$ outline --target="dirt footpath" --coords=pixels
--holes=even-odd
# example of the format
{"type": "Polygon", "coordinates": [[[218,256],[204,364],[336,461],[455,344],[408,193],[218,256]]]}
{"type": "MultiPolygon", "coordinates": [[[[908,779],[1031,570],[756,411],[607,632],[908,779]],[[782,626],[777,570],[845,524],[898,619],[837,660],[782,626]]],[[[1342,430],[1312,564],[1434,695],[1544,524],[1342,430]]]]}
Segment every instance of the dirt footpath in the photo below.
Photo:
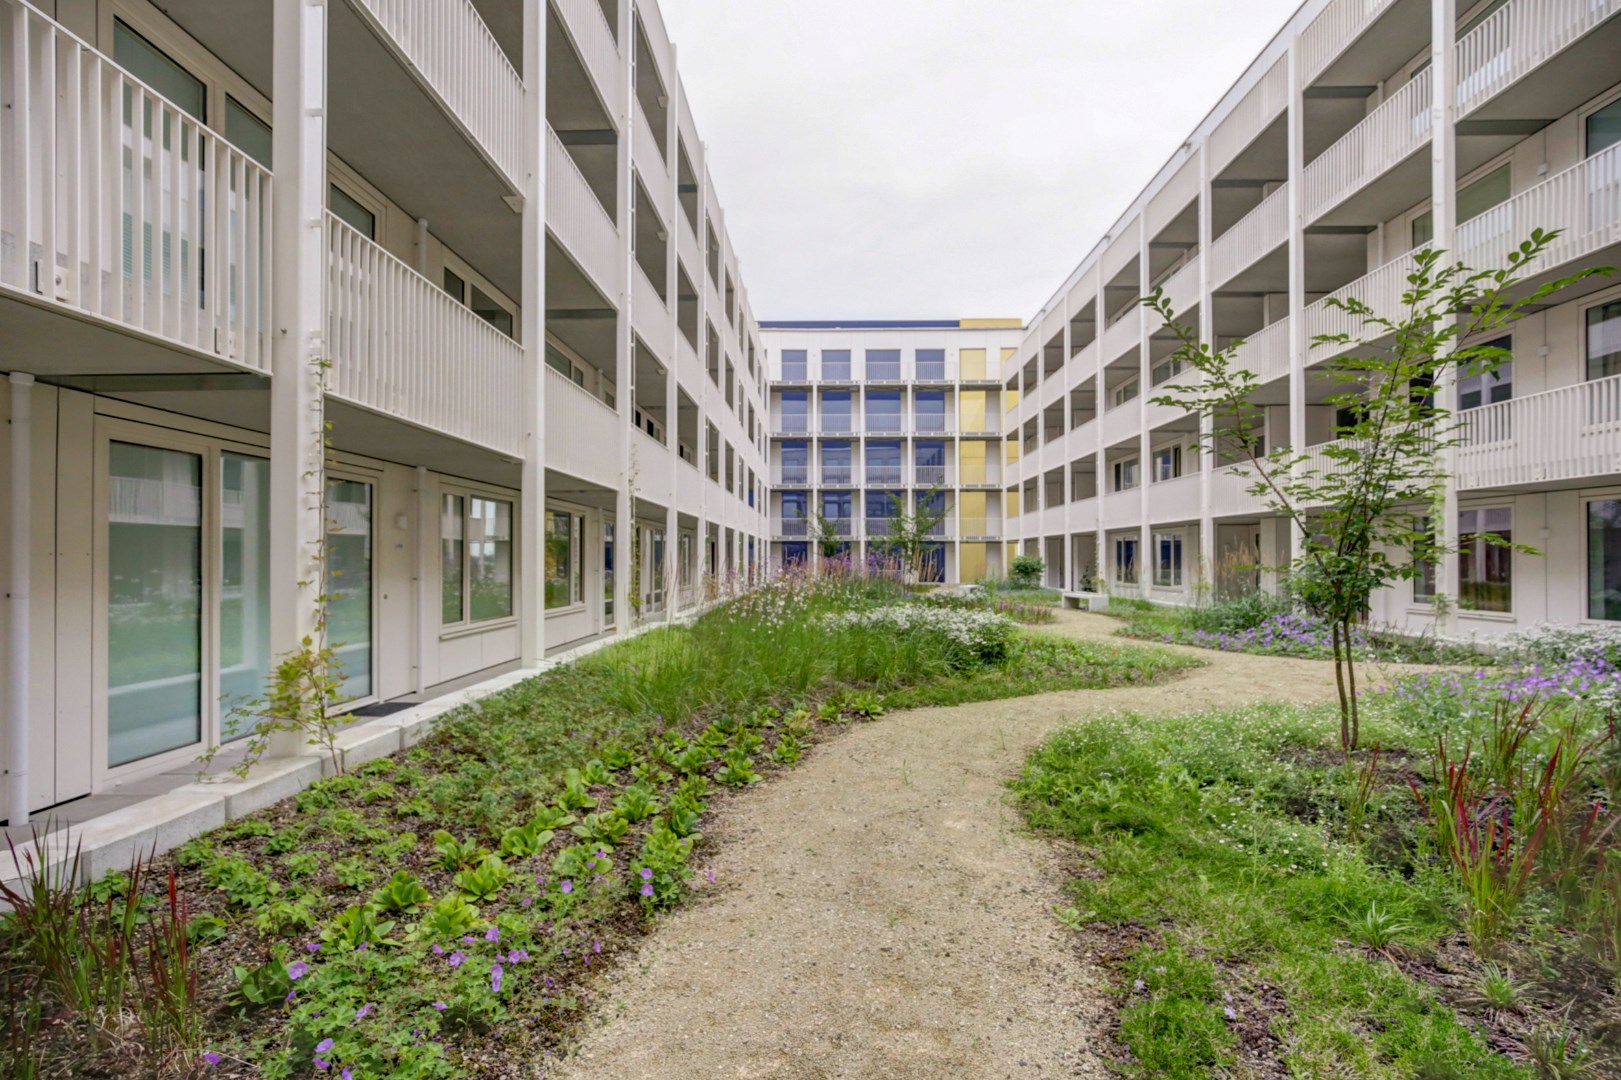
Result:
{"type": "MultiPolygon", "coordinates": [[[[671,916],[609,979],[607,1002],[571,1058],[548,1071],[551,1078],[963,1078],[1104,1076],[1089,1048],[1099,1012],[1095,974],[1076,962],[1052,908],[1063,900],[1056,847],[1024,834],[1004,786],[1032,747],[1068,720],[1114,711],[1175,712],[1268,699],[1309,701],[1333,698],[1332,666],[1328,663],[1190,650],[1209,664],[1160,686],[1071,692],[897,713],[852,730],[817,749],[805,763],[730,806],[712,862],[714,894],[671,916]]],[[[1079,638],[1107,637],[1120,624],[1101,616],[1064,612],[1052,631],[1079,638]]]]}

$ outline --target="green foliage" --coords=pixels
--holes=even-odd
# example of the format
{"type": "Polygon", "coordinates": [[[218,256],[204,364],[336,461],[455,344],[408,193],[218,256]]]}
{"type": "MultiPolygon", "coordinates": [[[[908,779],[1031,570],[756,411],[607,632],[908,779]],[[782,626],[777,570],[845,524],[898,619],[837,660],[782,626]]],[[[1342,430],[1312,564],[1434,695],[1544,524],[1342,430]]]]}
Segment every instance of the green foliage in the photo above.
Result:
{"type": "Polygon", "coordinates": [[[470,899],[484,901],[492,900],[507,883],[511,875],[510,870],[498,855],[488,854],[474,867],[457,873],[453,880],[458,890],[470,899]]]}
{"type": "Polygon", "coordinates": [[[723,759],[723,766],[716,775],[718,782],[731,786],[744,786],[758,782],[763,777],[754,769],[752,758],[744,751],[739,749],[728,752],[723,759]]]}
{"type": "Polygon", "coordinates": [[[233,972],[237,984],[231,995],[234,1004],[245,1010],[259,1009],[282,1004],[291,991],[293,982],[288,973],[287,964],[279,957],[274,957],[260,965],[250,968],[235,966],[233,972]]]}
{"type": "Polygon", "coordinates": [[[509,858],[525,858],[537,854],[549,844],[555,835],[555,829],[544,827],[541,820],[537,818],[525,825],[508,828],[503,834],[501,844],[502,854],[509,858]]]}
{"type": "Polygon", "coordinates": [[[464,870],[475,866],[487,853],[486,849],[479,847],[474,839],[459,840],[447,830],[436,830],[432,836],[434,847],[439,854],[441,866],[448,871],[464,870]]]}
{"type": "Polygon", "coordinates": [[[656,814],[660,808],[660,804],[653,790],[642,784],[636,784],[624,790],[614,803],[614,811],[619,817],[632,824],[637,824],[656,814]]]}
{"type": "Polygon", "coordinates": [[[1019,555],[1014,557],[1009,568],[1011,582],[1018,588],[1035,588],[1039,586],[1045,569],[1045,563],[1041,558],[1029,555],[1019,555]]]}
{"type": "Polygon", "coordinates": [[[291,936],[315,926],[317,919],[303,899],[273,901],[259,908],[255,915],[254,926],[262,935],[291,936]]]}
{"type": "Polygon", "coordinates": [[[203,875],[210,885],[222,892],[232,904],[252,909],[264,905],[280,893],[280,886],[265,874],[240,857],[218,857],[204,868],[203,875]]]}
{"type": "Polygon", "coordinates": [[[328,926],[321,931],[321,939],[350,950],[358,949],[363,945],[383,944],[389,933],[396,924],[392,921],[378,921],[379,909],[373,904],[367,903],[349,907],[335,917],[328,926]]]}
{"type": "Polygon", "coordinates": [[[313,875],[319,870],[319,862],[315,855],[305,852],[299,852],[286,855],[281,861],[284,874],[290,879],[296,879],[313,875]]]}
{"type": "Polygon", "coordinates": [[[373,903],[384,912],[414,914],[431,902],[431,895],[414,874],[405,870],[395,871],[387,883],[374,894],[373,903]]]}
{"type": "Polygon", "coordinates": [[[477,907],[462,896],[453,894],[442,898],[430,907],[412,932],[413,937],[434,941],[452,941],[482,928],[484,921],[477,907]]]}
{"type": "Polygon", "coordinates": [[[346,889],[362,889],[368,887],[374,879],[374,874],[365,858],[358,856],[351,856],[334,863],[333,870],[334,878],[339,886],[346,889]]]}
{"type": "Polygon", "coordinates": [[[572,828],[572,832],[585,843],[611,849],[616,846],[629,830],[629,823],[617,813],[590,813],[579,823],[572,828]]]}

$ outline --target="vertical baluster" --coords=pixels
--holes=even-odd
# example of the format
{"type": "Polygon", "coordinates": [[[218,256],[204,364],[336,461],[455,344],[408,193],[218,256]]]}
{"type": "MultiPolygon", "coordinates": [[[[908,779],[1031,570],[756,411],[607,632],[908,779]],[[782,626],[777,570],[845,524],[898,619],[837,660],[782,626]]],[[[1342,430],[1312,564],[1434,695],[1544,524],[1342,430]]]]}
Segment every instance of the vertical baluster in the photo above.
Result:
{"type": "Polygon", "coordinates": [[[56,70],[56,30],[49,22],[44,22],[41,31],[41,42],[35,74],[36,83],[35,92],[40,107],[37,111],[40,189],[39,193],[40,265],[38,272],[39,293],[53,300],[56,295],[54,280],[58,258],[58,195],[62,164],[57,157],[58,113],[56,70]]]}
{"type": "Polygon", "coordinates": [[[103,65],[99,58],[81,49],[85,86],[82,97],[83,113],[82,129],[84,178],[81,184],[81,213],[86,224],[84,281],[80,283],[82,302],[86,309],[99,314],[107,315],[103,286],[106,258],[107,231],[104,226],[106,215],[116,211],[116,202],[107,197],[106,187],[108,167],[103,130],[107,111],[102,78],[103,65]]]}
{"type": "Polygon", "coordinates": [[[185,145],[188,117],[178,110],[165,109],[166,133],[164,152],[168,180],[163,241],[167,246],[166,302],[165,333],[179,338],[184,287],[180,192],[183,179],[181,148],[185,145]]]}
{"type": "Polygon", "coordinates": [[[83,308],[82,219],[80,210],[83,196],[82,126],[84,110],[82,99],[82,55],[77,43],[70,37],[64,36],[60,43],[63,53],[61,117],[63,165],[61,181],[64,230],[63,246],[67,256],[68,303],[83,308]]]}
{"type": "Polygon", "coordinates": [[[124,87],[131,100],[129,128],[130,134],[129,194],[130,238],[130,306],[126,319],[137,326],[145,326],[145,269],[148,258],[146,238],[145,175],[146,148],[145,123],[146,96],[142,85],[126,79],[124,87]]]}

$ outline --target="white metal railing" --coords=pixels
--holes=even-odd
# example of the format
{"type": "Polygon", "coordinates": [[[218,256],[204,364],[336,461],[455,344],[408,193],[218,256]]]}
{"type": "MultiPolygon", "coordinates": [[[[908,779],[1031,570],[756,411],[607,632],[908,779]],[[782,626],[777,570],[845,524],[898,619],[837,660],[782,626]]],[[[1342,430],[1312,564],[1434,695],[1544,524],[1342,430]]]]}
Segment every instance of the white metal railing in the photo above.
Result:
{"type": "Polygon", "coordinates": [[[809,535],[809,523],[807,519],[789,519],[777,521],[773,531],[775,535],[792,538],[805,537],[809,535]]]}
{"type": "Polygon", "coordinates": [[[1212,290],[1224,283],[1287,241],[1288,237],[1288,185],[1284,184],[1265,198],[1211,244],[1209,271],[1212,290]]]}
{"type": "Polygon", "coordinates": [[[513,457],[523,453],[523,425],[520,411],[524,358],[523,348],[378,245],[329,213],[326,218],[328,241],[327,345],[332,363],[330,393],[346,401],[513,457]]]}
{"type": "Polygon", "coordinates": [[[615,111],[623,89],[618,74],[620,52],[612,30],[597,0],[552,0],[585,66],[591,73],[611,112],[615,111]]]}
{"type": "Polygon", "coordinates": [[[618,295],[620,276],[624,271],[623,260],[619,258],[618,229],[611,215],[603,206],[555,132],[548,124],[546,132],[546,223],[548,228],[596,283],[600,291],[609,296],[618,295]]]}
{"type": "Polygon", "coordinates": [[[877,465],[869,463],[865,468],[865,482],[869,485],[897,485],[902,483],[904,470],[902,465],[877,465]]]}
{"type": "Polygon", "coordinates": [[[1461,413],[1454,473],[1460,488],[1468,489],[1577,479],[1621,473],[1621,376],[1611,376],[1467,410],[1461,413]]]}
{"type": "Polygon", "coordinates": [[[1457,72],[1456,107],[1459,117],[1467,114],[1515,81],[1554,56],[1602,22],[1621,11],[1621,0],[1513,0],[1477,26],[1456,47],[1457,72]]]}
{"type": "Polygon", "coordinates": [[[0,131],[0,285],[259,371],[269,372],[271,173],[35,8],[15,0],[0,0],[0,98],[5,102],[0,131]]]}
{"type": "Polygon", "coordinates": [[[1262,384],[1290,374],[1290,344],[1289,321],[1286,317],[1261,329],[1242,343],[1236,352],[1235,361],[1238,367],[1253,372],[1262,384]]]}
{"type": "MultiPolygon", "coordinates": [[[[1163,288],[1165,297],[1180,320],[1182,315],[1199,303],[1201,290],[1200,259],[1202,253],[1195,253],[1186,264],[1181,267],[1165,281],[1163,288]]],[[[1150,323],[1158,323],[1159,317],[1150,311],[1150,323]]]]}
{"type": "Polygon", "coordinates": [[[1394,0],[1334,0],[1301,34],[1298,45],[1301,83],[1307,85],[1336,59],[1394,0]]]}
{"type": "Polygon", "coordinates": [[[471,0],[356,0],[355,9],[389,40],[421,81],[440,99],[446,110],[518,192],[525,183],[523,115],[524,83],[471,0]]]}
{"type": "Polygon", "coordinates": [[[1110,325],[1105,328],[1101,347],[1103,351],[1102,359],[1106,365],[1116,359],[1130,347],[1138,344],[1141,339],[1141,325],[1137,304],[1133,303],[1125,306],[1110,325]]]}
{"type": "Polygon", "coordinates": [[[1429,68],[1411,78],[1303,170],[1302,181],[1306,220],[1312,221],[1425,145],[1430,139],[1432,125],[1433,77],[1429,68]]]}
{"type": "Polygon", "coordinates": [[[1535,229],[1560,230],[1560,235],[1537,260],[1536,268],[1552,268],[1621,241],[1621,144],[1609,148],[1553,176],[1457,227],[1454,244],[1458,260],[1475,269],[1505,268],[1509,256],[1535,229]]]}
{"type": "Polygon", "coordinates": [[[921,486],[946,485],[952,482],[950,469],[943,465],[925,465],[919,464],[914,466],[914,482],[921,486]]]}
{"type": "Polygon", "coordinates": [[[921,434],[939,434],[953,431],[954,427],[951,417],[947,416],[926,414],[915,414],[913,418],[913,432],[921,434]]]}
{"type": "Polygon", "coordinates": [[[1396,258],[1305,308],[1307,353],[1308,363],[1329,358],[1336,354],[1331,346],[1314,347],[1314,339],[1320,335],[1346,333],[1354,342],[1371,332],[1364,329],[1362,316],[1355,315],[1330,305],[1330,299],[1346,299],[1353,296],[1369,306],[1377,316],[1395,320],[1402,317],[1401,305],[1402,297],[1409,287],[1408,278],[1415,266],[1415,249],[1396,258]]]}
{"type": "Polygon", "coordinates": [[[871,538],[886,538],[890,536],[892,529],[892,519],[885,517],[867,517],[865,521],[865,535],[871,538]]]}
{"type": "Polygon", "coordinates": [[[670,188],[670,171],[652,126],[638,99],[632,107],[632,148],[635,165],[660,211],[666,205],[670,188]]]}

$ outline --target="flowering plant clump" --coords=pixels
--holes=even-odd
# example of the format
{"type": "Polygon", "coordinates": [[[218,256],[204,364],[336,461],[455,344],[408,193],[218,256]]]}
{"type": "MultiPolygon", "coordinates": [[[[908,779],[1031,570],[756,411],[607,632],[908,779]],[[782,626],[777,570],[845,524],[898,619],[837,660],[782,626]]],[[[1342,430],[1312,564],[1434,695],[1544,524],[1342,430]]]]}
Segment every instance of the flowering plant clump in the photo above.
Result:
{"type": "MultiPolygon", "coordinates": [[[[1310,614],[1298,612],[1286,612],[1268,616],[1256,625],[1236,630],[1207,630],[1183,627],[1163,632],[1159,640],[1219,650],[1319,658],[1332,656],[1332,629],[1326,621],[1310,614]]],[[[1361,630],[1353,630],[1352,644],[1353,648],[1365,648],[1367,641],[1361,630]]]]}
{"type": "Polygon", "coordinates": [[[860,627],[901,634],[935,638],[950,644],[956,664],[997,663],[1006,658],[1011,650],[1015,624],[1003,615],[988,611],[912,603],[906,603],[865,611],[852,611],[829,616],[824,623],[832,630],[860,627]]]}
{"type": "Polygon", "coordinates": [[[1500,705],[1520,706],[1534,702],[1575,706],[1606,715],[1621,708],[1621,667],[1600,646],[1572,651],[1560,659],[1524,660],[1494,668],[1481,668],[1472,672],[1438,671],[1402,676],[1378,693],[1387,697],[1393,705],[1431,726],[1488,715],[1500,705]]]}

